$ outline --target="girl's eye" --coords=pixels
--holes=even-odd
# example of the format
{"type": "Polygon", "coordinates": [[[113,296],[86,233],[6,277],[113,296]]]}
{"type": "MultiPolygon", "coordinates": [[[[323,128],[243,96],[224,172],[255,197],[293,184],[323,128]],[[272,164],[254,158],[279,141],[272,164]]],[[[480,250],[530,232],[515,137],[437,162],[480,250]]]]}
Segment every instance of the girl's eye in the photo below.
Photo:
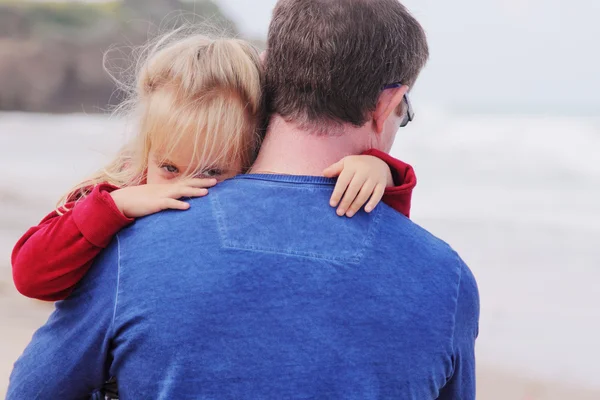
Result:
{"type": "Polygon", "coordinates": [[[214,177],[219,176],[223,174],[223,171],[219,169],[213,168],[215,169],[210,169],[206,170],[201,174],[208,177],[214,177]]]}
{"type": "Polygon", "coordinates": [[[169,173],[177,173],[179,172],[178,168],[172,165],[166,164],[168,165],[165,165],[161,166],[162,169],[169,173]]]}

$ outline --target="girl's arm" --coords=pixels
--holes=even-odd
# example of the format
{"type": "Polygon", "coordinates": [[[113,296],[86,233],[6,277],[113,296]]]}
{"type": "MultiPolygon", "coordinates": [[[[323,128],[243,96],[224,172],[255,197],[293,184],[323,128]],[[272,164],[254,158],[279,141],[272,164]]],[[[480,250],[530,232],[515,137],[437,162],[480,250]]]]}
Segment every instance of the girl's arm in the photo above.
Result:
{"type": "Polygon", "coordinates": [[[87,272],[93,260],[110,242],[115,234],[134,220],[125,216],[117,207],[110,194],[116,187],[106,184],[102,184],[95,187],[89,195],[79,202],[68,203],[65,207],[66,211],[61,215],[54,211],[43,219],[38,226],[30,228],[16,244],[12,254],[13,277],[17,290],[25,296],[48,301],[62,300],[68,296],[76,285],[87,272]]]}
{"type": "Polygon", "coordinates": [[[119,189],[113,185],[103,184],[94,187],[90,194],[80,201],[69,203],[64,207],[69,211],[59,215],[56,211],[50,214],[37,226],[31,228],[17,243],[12,254],[13,278],[18,291],[28,297],[49,301],[53,301],[65,299],[87,272],[93,260],[111,241],[115,234],[138,218],[167,209],[185,210],[190,207],[188,203],[178,200],[183,197],[199,197],[208,194],[207,189],[217,183],[216,179],[201,179],[195,178],[169,184],[131,186],[119,189]]]}
{"type": "Polygon", "coordinates": [[[397,211],[409,218],[412,192],[416,184],[416,177],[411,166],[400,161],[380,151],[373,149],[358,156],[348,156],[326,169],[324,175],[330,177],[338,177],[338,181],[331,198],[330,205],[337,208],[338,215],[352,217],[364,204],[366,213],[372,211],[378,203],[382,200],[397,211]]]}
{"type": "Polygon", "coordinates": [[[386,187],[382,201],[386,204],[407,217],[410,217],[410,210],[411,206],[412,192],[417,183],[416,175],[412,166],[392,157],[388,154],[375,149],[372,149],[362,154],[371,155],[380,159],[386,163],[390,169],[392,175],[393,185],[386,187]]]}

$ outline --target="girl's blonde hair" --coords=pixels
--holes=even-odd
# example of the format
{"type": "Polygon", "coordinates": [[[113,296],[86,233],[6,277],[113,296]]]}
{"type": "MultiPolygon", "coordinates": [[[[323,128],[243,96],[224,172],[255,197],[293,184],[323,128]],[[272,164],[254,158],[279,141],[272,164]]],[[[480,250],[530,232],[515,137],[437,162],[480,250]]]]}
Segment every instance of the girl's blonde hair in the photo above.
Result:
{"type": "Polygon", "coordinates": [[[58,205],[59,211],[67,202],[79,200],[88,195],[95,185],[106,182],[119,187],[138,185],[144,182],[149,160],[150,147],[159,148],[162,158],[167,159],[182,145],[193,143],[192,162],[187,171],[181,171],[185,177],[198,175],[215,164],[240,161],[244,168],[249,167],[260,143],[258,128],[261,119],[262,105],[261,65],[257,50],[249,43],[236,39],[214,39],[198,34],[187,35],[181,39],[179,30],[160,38],[144,48],[136,68],[134,85],[121,85],[121,89],[126,89],[127,99],[117,108],[117,113],[134,117],[137,127],[135,136],[118,153],[112,162],[76,186],[63,197],[58,205]]]}

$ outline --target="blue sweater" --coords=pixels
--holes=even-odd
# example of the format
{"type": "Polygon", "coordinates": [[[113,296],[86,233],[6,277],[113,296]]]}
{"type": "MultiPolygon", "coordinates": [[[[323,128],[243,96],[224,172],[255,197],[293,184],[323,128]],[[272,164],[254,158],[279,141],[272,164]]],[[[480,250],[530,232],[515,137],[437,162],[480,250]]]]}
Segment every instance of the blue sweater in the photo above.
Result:
{"type": "Polygon", "coordinates": [[[7,399],[85,399],[94,394],[111,375],[118,379],[121,399],[471,399],[475,397],[474,343],[478,330],[479,301],[476,283],[469,269],[450,247],[383,203],[372,214],[360,213],[351,219],[337,217],[327,203],[335,181],[319,177],[244,175],[218,185],[206,198],[191,200],[191,208],[184,212],[165,212],[139,220],[118,235],[68,299],[56,304],[56,309],[45,326],[39,329],[12,372],[7,399]]]}

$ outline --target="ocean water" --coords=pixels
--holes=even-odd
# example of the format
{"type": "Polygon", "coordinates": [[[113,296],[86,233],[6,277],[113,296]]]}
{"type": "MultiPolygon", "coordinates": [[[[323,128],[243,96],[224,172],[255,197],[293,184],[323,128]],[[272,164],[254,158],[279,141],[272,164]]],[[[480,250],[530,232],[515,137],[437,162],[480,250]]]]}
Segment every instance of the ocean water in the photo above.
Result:
{"type": "MultiPolygon", "coordinates": [[[[478,280],[481,296],[481,321],[477,352],[479,364],[511,370],[524,375],[600,388],[600,223],[600,118],[452,114],[433,109],[420,112],[416,121],[399,132],[392,154],[413,165],[419,181],[414,195],[412,218],[454,247],[471,267],[478,280]]],[[[123,122],[102,116],[74,115],[61,116],[9,113],[0,115],[0,266],[8,270],[9,252],[18,236],[52,209],[54,202],[74,183],[107,161],[122,141],[127,128],[123,122]]],[[[8,278],[8,271],[0,271],[0,280],[8,278]]]]}

